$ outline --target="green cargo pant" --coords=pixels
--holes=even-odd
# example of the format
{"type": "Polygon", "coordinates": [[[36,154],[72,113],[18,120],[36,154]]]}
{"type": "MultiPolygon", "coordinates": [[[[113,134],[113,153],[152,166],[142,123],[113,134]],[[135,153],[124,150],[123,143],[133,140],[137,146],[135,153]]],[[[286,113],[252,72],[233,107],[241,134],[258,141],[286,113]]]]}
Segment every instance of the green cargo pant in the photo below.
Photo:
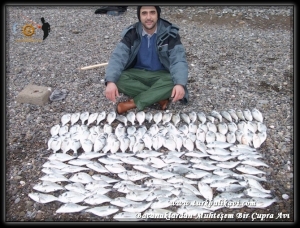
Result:
{"type": "Polygon", "coordinates": [[[156,72],[132,68],[122,72],[121,76],[116,84],[118,88],[119,92],[123,93],[130,97],[132,97],[136,105],[138,110],[142,110],[146,107],[151,105],[161,100],[164,100],[170,98],[174,84],[172,80],[169,72],[165,70],[155,71],[156,72]]]}

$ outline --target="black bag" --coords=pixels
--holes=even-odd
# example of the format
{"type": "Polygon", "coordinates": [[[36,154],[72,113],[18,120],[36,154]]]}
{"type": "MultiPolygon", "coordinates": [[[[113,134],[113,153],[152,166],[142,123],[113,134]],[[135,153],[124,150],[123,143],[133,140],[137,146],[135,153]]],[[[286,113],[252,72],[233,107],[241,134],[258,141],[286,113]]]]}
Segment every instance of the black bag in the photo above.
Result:
{"type": "Polygon", "coordinates": [[[118,11],[120,13],[124,13],[127,9],[128,6],[104,6],[100,8],[95,11],[95,14],[105,14],[109,11],[118,11]]]}

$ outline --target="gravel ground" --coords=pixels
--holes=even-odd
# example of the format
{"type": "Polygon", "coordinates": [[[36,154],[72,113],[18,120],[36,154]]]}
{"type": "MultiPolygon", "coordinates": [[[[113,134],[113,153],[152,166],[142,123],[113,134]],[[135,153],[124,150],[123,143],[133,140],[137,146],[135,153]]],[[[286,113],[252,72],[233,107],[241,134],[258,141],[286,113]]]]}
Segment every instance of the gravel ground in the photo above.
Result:
{"type": "MultiPolygon", "coordinates": [[[[57,201],[43,204],[33,201],[28,195],[43,174],[42,167],[52,152],[47,149],[47,142],[50,137],[50,127],[59,123],[63,114],[88,111],[89,113],[114,110],[115,105],[107,101],[104,95],[104,81],[105,67],[81,71],[80,67],[107,62],[114,47],[120,39],[120,32],[126,26],[136,21],[136,7],[131,5],[123,15],[116,16],[93,14],[101,6],[6,6],[6,147],[5,222],[68,221],[114,221],[111,216],[101,217],[83,211],[74,213],[55,213],[62,203],[57,201]],[[65,89],[69,92],[64,100],[50,102],[43,106],[16,103],[16,96],[28,83],[58,89],[65,89]],[[51,26],[51,31],[47,39],[41,42],[19,42],[23,37],[21,30],[23,25],[27,23],[22,15],[26,16],[39,24],[42,16],[51,26]]],[[[246,208],[236,209],[223,208],[215,212],[219,214],[250,214],[247,218],[222,219],[225,221],[251,221],[294,222],[294,144],[293,107],[294,103],[293,48],[293,5],[281,6],[162,6],[162,17],[173,22],[181,28],[180,33],[186,50],[189,67],[188,88],[190,92],[190,101],[188,105],[172,104],[167,109],[172,112],[181,111],[185,112],[202,111],[207,114],[214,110],[257,108],[262,112],[267,130],[267,139],[258,149],[263,156],[262,160],[270,166],[264,169],[268,180],[264,185],[279,200],[268,207],[261,209],[246,208]],[[260,218],[262,214],[269,215],[269,218],[260,218]],[[287,193],[288,199],[281,196],[287,193]]],[[[38,28],[32,38],[41,40],[44,33],[38,28]]],[[[156,105],[143,110],[147,112],[156,112],[156,105]]],[[[192,219],[174,219],[174,221],[196,221],[192,219]]],[[[200,221],[221,221],[213,218],[200,221]]],[[[120,100],[127,98],[123,95],[120,100]]]]}

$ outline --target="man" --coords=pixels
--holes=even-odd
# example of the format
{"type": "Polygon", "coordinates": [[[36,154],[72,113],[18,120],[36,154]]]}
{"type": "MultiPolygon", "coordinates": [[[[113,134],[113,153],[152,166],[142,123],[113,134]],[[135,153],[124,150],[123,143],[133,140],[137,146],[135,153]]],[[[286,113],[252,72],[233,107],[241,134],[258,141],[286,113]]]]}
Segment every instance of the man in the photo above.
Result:
{"type": "Polygon", "coordinates": [[[45,40],[50,32],[50,25],[47,21],[46,23],[45,20],[42,16],[41,20],[43,25],[42,24],[42,29],[44,33],[43,38],[43,40],[45,40]]]}
{"type": "Polygon", "coordinates": [[[140,110],[155,103],[159,103],[162,110],[166,110],[170,97],[173,102],[180,101],[184,103],[188,103],[188,92],[186,87],[188,76],[188,66],[184,48],[181,42],[178,32],[179,28],[167,21],[160,18],[161,10],[159,6],[137,6],[137,12],[138,22],[126,28],[122,33],[122,39],[115,48],[110,58],[106,69],[105,80],[106,88],[105,95],[111,101],[116,102],[116,97],[121,92],[132,98],[127,101],[118,103],[116,111],[119,115],[131,109],[136,108],[140,110]]]}

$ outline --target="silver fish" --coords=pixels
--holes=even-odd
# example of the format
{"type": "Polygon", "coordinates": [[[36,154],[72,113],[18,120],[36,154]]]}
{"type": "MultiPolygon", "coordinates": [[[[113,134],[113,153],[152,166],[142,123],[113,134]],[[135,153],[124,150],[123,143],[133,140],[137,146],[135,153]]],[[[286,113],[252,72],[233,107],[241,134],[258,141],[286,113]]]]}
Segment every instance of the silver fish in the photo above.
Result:
{"type": "Polygon", "coordinates": [[[83,201],[86,197],[85,195],[78,192],[72,191],[68,191],[66,192],[65,192],[58,196],[58,201],[65,203],[78,203],[83,201]]]}
{"type": "Polygon", "coordinates": [[[69,181],[70,180],[61,174],[55,173],[51,173],[53,174],[47,174],[41,177],[40,180],[46,181],[59,182],[65,181],[69,181]]]}
{"type": "Polygon", "coordinates": [[[48,147],[47,150],[50,150],[51,148],[51,144],[54,139],[58,139],[61,137],[57,135],[53,135],[55,136],[51,136],[49,139],[47,143],[48,147]]]}
{"type": "Polygon", "coordinates": [[[198,183],[198,187],[199,191],[204,198],[208,200],[212,200],[213,198],[213,192],[211,187],[207,184],[203,182],[199,181],[198,183]]]}
{"type": "Polygon", "coordinates": [[[48,160],[57,160],[63,162],[68,161],[74,159],[74,157],[67,154],[61,153],[57,153],[55,154],[51,154],[48,158],[48,160]]]}
{"type": "Polygon", "coordinates": [[[126,131],[128,135],[134,135],[136,131],[136,127],[132,125],[132,126],[127,127],[126,131]]]}
{"type": "Polygon", "coordinates": [[[236,110],[236,115],[238,116],[239,120],[241,120],[245,121],[247,119],[245,119],[243,111],[241,109],[237,109],[239,110],[236,110]]]}
{"type": "Polygon", "coordinates": [[[145,146],[145,145],[144,141],[142,139],[138,139],[140,140],[136,141],[134,145],[133,144],[132,152],[135,153],[143,150],[145,146]]]}
{"type": "Polygon", "coordinates": [[[127,170],[127,171],[119,173],[118,174],[119,177],[124,180],[128,180],[135,181],[140,180],[144,178],[149,176],[149,175],[139,172],[140,171],[127,170]]]}
{"type": "Polygon", "coordinates": [[[152,136],[156,135],[159,131],[159,129],[157,125],[158,124],[153,124],[149,127],[148,132],[151,136],[152,136]]]}
{"type": "Polygon", "coordinates": [[[122,115],[118,115],[117,113],[116,118],[116,119],[124,124],[124,126],[128,126],[127,125],[128,120],[127,120],[126,116],[122,115]]]}
{"type": "Polygon", "coordinates": [[[192,123],[191,122],[189,115],[185,113],[180,113],[180,116],[183,121],[188,124],[192,123]]]}
{"type": "Polygon", "coordinates": [[[89,112],[85,111],[87,112],[84,112],[80,114],[80,119],[83,126],[85,123],[85,121],[87,121],[89,117],[89,112]]]}
{"type": "Polygon", "coordinates": [[[226,141],[229,143],[234,144],[236,141],[236,134],[233,132],[228,132],[226,135],[226,141]]]}
{"type": "Polygon", "coordinates": [[[126,133],[126,129],[123,123],[119,123],[115,129],[115,134],[117,137],[118,138],[125,135],[126,133]]]}
{"type": "Polygon", "coordinates": [[[206,120],[206,115],[202,112],[197,112],[197,116],[199,121],[203,124],[205,124],[206,120]]]}
{"type": "Polygon", "coordinates": [[[93,123],[93,122],[97,120],[98,114],[99,113],[94,113],[90,114],[88,119],[87,126],[88,126],[93,123]]]}
{"type": "Polygon", "coordinates": [[[151,176],[155,178],[161,179],[165,180],[163,179],[167,179],[175,175],[178,175],[176,174],[168,171],[162,170],[154,170],[156,171],[152,171],[148,173],[151,176]]]}
{"type": "Polygon", "coordinates": [[[53,126],[52,126],[50,130],[51,137],[52,136],[58,135],[60,127],[62,127],[58,124],[57,124],[53,126]]]}
{"type": "Polygon", "coordinates": [[[174,113],[176,114],[173,114],[171,119],[174,125],[174,126],[178,126],[177,125],[180,121],[180,117],[179,113],[174,113]]]}
{"type": "Polygon", "coordinates": [[[262,123],[263,121],[263,115],[262,114],[257,108],[253,108],[251,111],[251,113],[254,119],[257,121],[262,123]]]}
{"type": "Polygon", "coordinates": [[[107,206],[102,206],[94,207],[86,210],[84,211],[89,212],[98,216],[103,217],[113,214],[119,211],[119,208],[115,206],[111,205],[107,206]]]}
{"type": "Polygon", "coordinates": [[[136,116],[134,112],[132,111],[131,111],[127,113],[126,117],[129,122],[131,122],[132,125],[135,125],[135,120],[136,116]]]}
{"type": "Polygon", "coordinates": [[[82,194],[86,194],[87,192],[87,191],[82,183],[78,182],[73,182],[75,183],[71,183],[64,186],[65,188],[66,189],[70,191],[74,191],[82,194]]]}
{"type": "Polygon", "coordinates": [[[79,182],[83,184],[86,184],[93,181],[93,178],[88,174],[83,172],[80,172],[76,173],[68,179],[73,182],[79,182]]]}
{"type": "Polygon", "coordinates": [[[192,112],[188,112],[190,113],[188,114],[191,121],[191,123],[195,123],[195,122],[197,119],[197,113],[194,111],[190,111],[192,112]]]}
{"type": "Polygon", "coordinates": [[[211,172],[204,171],[206,170],[190,169],[189,172],[188,171],[185,175],[186,178],[193,179],[199,179],[204,177],[211,174],[209,173],[211,172]]]}
{"type": "Polygon", "coordinates": [[[246,178],[244,178],[249,187],[255,188],[262,192],[267,193],[271,193],[271,190],[268,190],[263,187],[259,182],[260,181],[258,181],[254,179],[245,177],[246,178]]]}
{"type": "Polygon", "coordinates": [[[61,150],[63,154],[64,152],[64,154],[68,152],[71,148],[71,145],[70,138],[65,138],[61,143],[61,150]]]}
{"type": "Polygon", "coordinates": [[[267,129],[266,125],[260,122],[257,122],[257,130],[260,132],[266,132],[267,130],[267,129]]]}
{"type": "MultiPolygon", "coordinates": [[[[130,204],[133,204],[138,203],[140,202],[136,202],[132,200],[130,200],[124,197],[117,197],[113,199],[110,202],[110,204],[121,207],[124,207],[130,204]]],[[[119,188],[122,186],[118,187],[119,188]]]]}
{"type": "Polygon", "coordinates": [[[233,109],[228,109],[227,111],[235,121],[236,122],[238,122],[239,118],[237,115],[235,110],[233,109]]]}
{"type": "Polygon", "coordinates": [[[209,130],[210,131],[207,131],[205,139],[206,143],[209,144],[215,141],[216,137],[214,132],[209,130]]]}
{"type": "Polygon", "coordinates": [[[85,150],[83,151],[87,153],[92,151],[93,147],[93,145],[94,145],[92,141],[88,139],[85,139],[82,141],[81,142],[82,149],[85,150]]]}
{"type": "Polygon", "coordinates": [[[230,169],[235,167],[242,162],[238,161],[224,161],[224,162],[217,164],[216,165],[222,168],[226,168],[230,169]]]}
{"type": "Polygon", "coordinates": [[[172,115],[174,115],[170,112],[165,112],[162,117],[162,123],[163,125],[170,122],[172,118],[172,115]]]}
{"type": "Polygon", "coordinates": [[[56,213],[70,213],[79,212],[83,210],[88,208],[88,206],[82,206],[78,204],[74,203],[66,203],[64,204],[56,210],[56,213]]]}
{"type": "Polygon", "coordinates": [[[231,122],[227,124],[228,128],[228,131],[233,132],[235,132],[238,128],[236,124],[233,122],[231,122]]]}
{"type": "Polygon", "coordinates": [[[174,140],[170,138],[165,138],[163,142],[163,146],[168,149],[168,150],[173,151],[176,149],[176,144],[174,140]]]}
{"type": "Polygon", "coordinates": [[[238,182],[238,180],[234,179],[224,178],[226,179],[219,180],[215,180],[210,183],[210,187],[214,188],[221,187],[225,187],[230,185],[235,182],[238,182]]]}
{"type": "Polygon", "coordinates": [[[135,157],[124,157],[120,159],[122,161],[127,164],[136,165],[145,165],[147,164],[143,161],[135,157]]]}
{"type": "Polygon", "coordinates": [[[107,170],[112,173],[118,173],[116,174],[124,172],[127,170],[123,167],[123,165],[116,163],[114,164],[108,164],[104,165],[107,170]]]}
{"type": "Polygon", "coordinates": [[[154,150],[158,151],[163,145],[164,141],[164,137],[161,135],[154,135],[152,139],[153,139],[152,144],[152,148],[153,146],[154,150]]]}
{"type": "Polygon", "coordinates": [[[219,132],[224,135],[226,135],[226,134],[228,131],[228,125],[224,122],[220,122],[217,126],[218,132],[219,132]]]}
{"type": "Polygon", "coordinates": [[[105,154],[103,153],[87,152],[85,152],[78,156],[79,159],[90,159],[97,158],[103,156],[105,156],[105,154]]]}
{"type": "Polygon", "coordinates": [[[150,193],[149,191],[139,190],[133,190],[135,191],[131,191],[126,194],[125,197],[130,200],[137,201],[142,201],[146,200],[148,196],[150,193]]]}
{"type": "Polygon", "coordinates": [[[265,174],[267,173],[254,167],[249,165],[241,165],[235,168],[237,169],[237,170],[243,173],[250,174],[258,174],[263,173],[261,174],[265,174]]]}
{"type": "Polygon", "coordinates": [[[210,115],[218,119],[220,121],[218,122],[222,122],[222,115],[218,112],[216,110],[212,110],[214,111],[211,111],[210,115]]]}
{"type": "Polygon", "coordinates": [[[130,142],[130,138],[128,138],[128,137],[124,135],[122,138],[121,136],[119,140],[120,142],[120,149],[124,154],[126,151],[129,147],[131,140],[130,142]]]}
{"type": "Polygon", "coordinates": [[[271,194],[263,192],[260,190],[256,188],[252,187],[250,187],[243,191],[246,196],[254,197],[265,198],[271,198],[272,196],[271,194]]]}
{"type": "Polygon", "coordinates": [[[78,122],[78,121],[80,117],[80,112],[75,113],[71,114],[71,120],[70,118],[71,124],[72,125],[73,125],[78,122]]]}
{"type": "Polygon", "coordinates": [[[134,155],[137,157],[143,158],[152,157],[157,157],[163,154],[164,153],[153,150],[143,150],[138,152],[134,155]]]}
{"type": "Polygon", "coordinates": [[[140,111],[136,113],[136,119],[138,122],[140,126],[144,123],[145,119],[145,112],[144,111],[140,111]]]}
{"type": "Polygon", "coordinates": [[[229,112],[228,112],[224,110],[223,110],[221,111],[220,112],[220,113],[224,119],[225,119],[230,122],[232,122],[232,117],[229,112]]]}
{"type": "Polygon", "coordinates": [[[61,117],[61,120],[62,126],[66,125],[69,121],[70,123],[71,118],[71,114],[69,113],[65,114],[61,117]]]}
{"type": "Polygon", "coordinates": [[[44,181],[42,182],[41,182],[33,186],[33,190],[34,189],[38,191],[46,193],[50,192],[59,191],[57,190],[62,190],[66,189],[62,186],[54,182],[50,181],[44,181]]]}
{"type": "Polygon", "coordinates": [[[211,131],[215,133],[218,131],[217,126],[215,124],[211,122],[207,122],[207,124],[206,124],[208,128],[208,131],[211,131]]]}
{"type": "Polygon", "coordinates": [[[158,123],[162,120],[163,114],[162,116],[162,112],[157,112],[153,115],[153,119],[156,124],[160,124],[158,123]]]}
{"type": "Polygon", "coordinates": [[[33,192],[35,193],[29,193],[28,196],[35,201],[39,203],[48,203],[53,201],[57,201],[58,199],[58,198],[50,194],[48,194],[33,192]]]}
{"type": "Polygon", "coordinates": [[[44,173],[48,174],[52,174],[57,173],[62,175],[67,174],[70,172],[63,171],[57,168],[49,167],[44,167],[41,171],[44,173]]]}
{"type": "Polygon", "coordinates": [[[87,167],[100,173],[109,173],[109,171],[102,165],[98,162],[96,161],[92,161],[94,162],[88,163],[86,165],[87,167]]]}
{"type": "Polygon", "coordinates": [[[106,202],[110,202],[112,199],[105,195],[101,194],[96,194],[92,195],[84,199],[84,202],[90,205],[98,205],[102,204],[106,202]]]}
{"type": "Polygon", "coordinates": [[[62,168],[62,169],[60,170],[65,171],[69,173],[73,173],[81,171],[89,170],[88,168],[79,166],[72,165],[68,165],[68,166],[62,168]]]}
{"type": "Polygon", "coordinates": [[[63,162],[56,160],[51,160],[49,161],[44,163],[43,166],[44,167],[54,168],[61,169],[65,167],[68,167],[68,164],[66,164],[63,162]]]}
{"type": "Polygon", "coordinates": [[[103,111],[99,113],[96,120],[96,125],[99,125],[102,120],[105,120],[106,116],[106,112],[104,111],[103,111]]]}
{"type": "Polygon", "coordinates": [[[183,147],[184,147],[189,151],[193,151],[194,149],[194,144],[192,140],[190,138],[186,137],[187,138],[183,138],[183,147]]]}
{"type": "Polygon", "coordinates": [[[107,115],[106,119],[109,125],[113,124],[112,123],[116,118],[116,112],[114,111],[110,111],[107,115]]]}
{"type": "Polygon", "coordinates": [[[50,147],[53,151],[53,153],[55,153],[61,149],[61,140],[62,142],[61,138],[53,138],[51,142],[50,147]]]}
{"type": "Polygon", "coordinates": [[[251,111],[247,108],[243,110],[243,113],[246,120],[251,121],[253,120],[253,117],[251,111]]]}
{"type": "Polygon", "coordinates": [[[152,135],[150,133],[146,132],[143,136],[142,139],[144,142],[145,147],[149,149],[150,150],[152,150],[152,135]]]}
{"type": "Polygon", "coordinates": [[[95,180],[103,180],[108,183],[114,183],[120,181],[117,179],[111,178],[106,176],[106,175],[99,174],[95,174],[91,177],[95,180]]]}
{"type": "Polygon", "coordinates": [[[151,123],[151,122],[153,118],[153,114],[150,112],[146,112],[145,115],[145,120],[149,122],[147,123],[151,123]]]}

